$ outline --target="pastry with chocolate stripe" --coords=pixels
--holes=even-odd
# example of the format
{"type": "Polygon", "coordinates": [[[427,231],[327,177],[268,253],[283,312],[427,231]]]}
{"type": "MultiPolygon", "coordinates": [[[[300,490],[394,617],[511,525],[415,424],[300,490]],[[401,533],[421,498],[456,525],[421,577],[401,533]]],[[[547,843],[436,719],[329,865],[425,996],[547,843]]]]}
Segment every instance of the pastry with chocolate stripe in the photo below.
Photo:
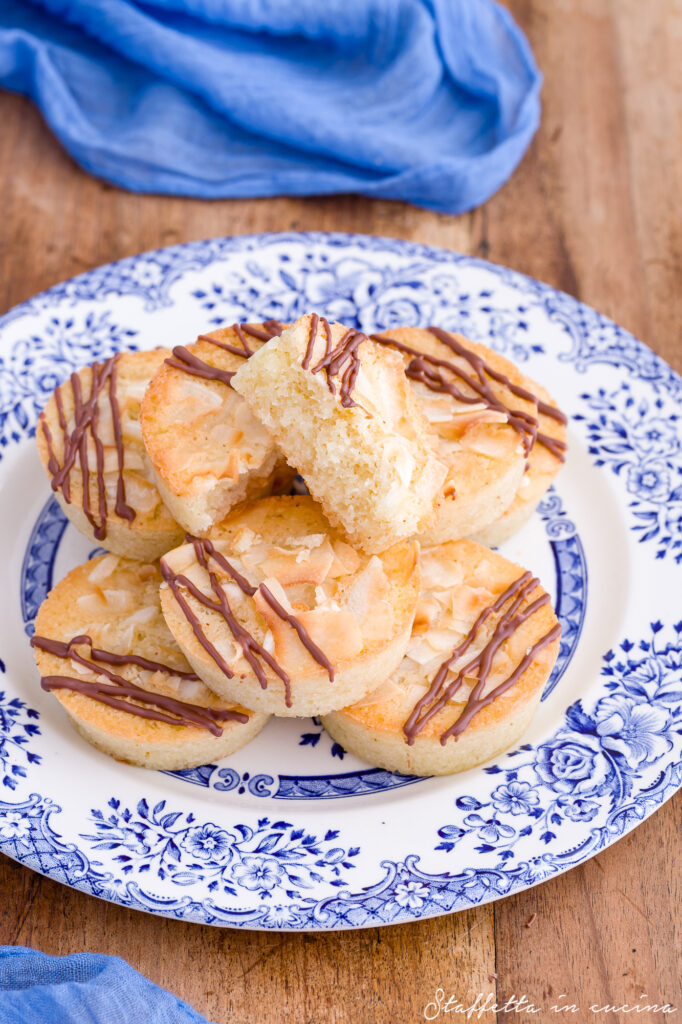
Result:
{"type": "Polygon", "coordinates": [[[160,572],[158,566],[106,553],[74,569],[55,586],[39,610],[31,643],[45,690],[53,693],[82,737],[102,751],[119,760],[149,768],[176,770],[210,763],[240,749],[262,729],[269,718],[217,697],[193,672],[166,626],[159,603],[160,572]]]}
{"type": "Polygon", "coordinates": [[[267,321],[262,324],[236,324],[200,336],[195,344],[175,347],[160,367],[145,395],[141,415],[142,435],[160,493],[177,521],[188,531],[203,535],[241,501],[288,490],[294,476],[267,430],[256,418],[231,384],[235,371],[244,363],[270,338],[278,334],[285,326],[276,321],[267,321]]]}
{"type": "Polygon", "coordinates": [[[147,560],[154,560],[182,540],[182,530],[165,505],[157,488],[143,445],[139,421],[141,404],[147,386],[170,351],[123,352],[72,373],[69,379],[56,388],[38,420],[36,437],[39,455],[59,504],[75,527],[92,541],[117,554],[147,560]]]}
{"type": "Polygon", "coordinates": [[[520,371],[501,355],[481,345],[436,327],[393,329],[371,337],[378,343],[401,356],[405,372],[421,410],[438,436],[438,456],[448,466],[436,522],[421,533],[420,539],[423,544],[435,544],[477,534],[498,520],[514,501],[523,481],[526,465],[538,441],[538,402],[520,371]]]}
{"type": "Polygon", "coordinates": [[[367,762],[391,771],[427,776],[457,773],[489,760],[516,743],[529,726],[557,657],[561,630],[548,595],[534,575],[473,541],[461,540],[422,550],[422,587],[410,642],[399,668],[373,692],[352,706],[322,717],[327,732],[348,751],[367,762]]]}
{"type": "Polygon", "coordinates": [[[564,462],[567,448],[566,437],[567,419],[546,390],[528,377],[524,377],[524,385],[536,398],[538,405],[538,432],[536,441],[528,458],[527,468],[518,491],[511,505],[498,520],[474,535],[473,539],[490,547],[497,547],[514,535],[531,517],[540,501],[551,485],[564,462]]]}
{"type": "Polygon", "coordinates": [[[195,671],[217,694],[256,710],[284,716],[309,716],[340,708],[363,697],[399,666],[409,641],[419,589],[418,546],[414,541],[395,545],[376,557],[361,553],[327,522],[320,506],[309,496],[270,497],[239,506],[203,540],[189,535],[186,543],[162,558],[161,604],[168,626],[195,671]]]}
{"type": "Polygon", "coordinates": [[[301,317],[293,326],[265,345],[236,372],[232,384],[277,442],[290,465],[296,467],[332,525],[344,531],[350,543],[366,552],[377,553],[406,538],[424,531],[434,522],[446,471],[437,454],[437,439],[423,415],[405,377],[401,354],[372,342],[362,333],[312,314],[301,317]]]}

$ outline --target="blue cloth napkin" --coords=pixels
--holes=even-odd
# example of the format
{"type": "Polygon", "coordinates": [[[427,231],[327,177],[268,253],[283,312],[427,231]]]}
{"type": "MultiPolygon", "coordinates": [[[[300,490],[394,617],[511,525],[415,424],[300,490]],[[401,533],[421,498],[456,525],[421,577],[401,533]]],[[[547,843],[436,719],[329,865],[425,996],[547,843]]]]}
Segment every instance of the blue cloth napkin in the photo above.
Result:
{"type": "Polygon", "coordinates": [[[0,947],[0,1024],[122,1024],[207,1024],[207,1020],[181,1000],[150,982],[118,957],[87,953],[79,953],[57,958],[25,947],[0,947]]]}
{"type": "Polygon", "coordinates": [[[67,150],[88,171],[131,190],[213,198],[349,192],[408,201],[443,212],[460,213],[483,202],[506,181],[521,158],[539,123],[541,78],[526,39],[507,11],[489,0],[117,0],[2,0],[0,7],[0,85],[31,97],[67,150]]]}

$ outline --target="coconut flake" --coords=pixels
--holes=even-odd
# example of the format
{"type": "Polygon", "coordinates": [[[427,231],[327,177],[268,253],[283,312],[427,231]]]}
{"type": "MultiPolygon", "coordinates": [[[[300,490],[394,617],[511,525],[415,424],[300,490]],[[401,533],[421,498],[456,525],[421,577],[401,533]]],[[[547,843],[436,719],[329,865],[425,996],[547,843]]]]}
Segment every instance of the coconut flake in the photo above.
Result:
{"type": "Polygon", "coordinates": [[[88,580],[93,583],[97,584],[112,574],[118,566],[120,560],[119,557],[113,554],[107,554],[99,559],[88,575],[88,580]]]}
{"type": "Polygon", "coordinates": [[[134,604],[134,600],[133,596],[129,590],[121,589],[103,589],[102,592],[105,600],[109,608],[116,611],[121,611],[126,610],[134,604]]]}
{"type": "Polygon", "coordinates": [[[107,611],[107,605],[102,595],[98,592],[93,592],[81,595],[75,600],[78,606],[80,611],[90,614],[100,615],[107,611]]]}
{"type": "Polygon", "coordinates": [[[148,605],[140,608],[135,611],[124,620],[124,625],[135,625],[144,624],[153,621],[160,613],[158,606],[152,605],[148,605]]]}
{"type": "Polygon", "coordinates": [[[461,563],[446,559],[436,553],[437,549],[423,549],[421,557],[422,587],[423,591],[440,588],[448,589],[462,584],[464,577],[464,569],[461,563]]]}
{"type": "Polygon", "coordinates": [[[380,704],[387,703],[397,696],[403,697],[403,689],[389,677],[374,690],[369,694],[354,704],[353,707],[358,708],[376,704],[380,704]]]}

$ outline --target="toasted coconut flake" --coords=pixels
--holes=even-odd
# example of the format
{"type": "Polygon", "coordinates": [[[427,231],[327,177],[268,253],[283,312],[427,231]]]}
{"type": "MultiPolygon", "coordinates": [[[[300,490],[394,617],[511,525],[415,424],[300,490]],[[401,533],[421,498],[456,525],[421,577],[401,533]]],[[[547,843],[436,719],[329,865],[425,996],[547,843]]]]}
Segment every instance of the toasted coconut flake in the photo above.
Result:
{"type": "Polygon", "coordinates": [[[324,543],[313,548],[305,548],[289,550],[279,546],[269,548],[261,562],[261,570],[266,576],[275,577],[284,585],[303,583],[320,584],[326,579],[334,559],[333,550],[328,538],[324,537],[324,543]]]}
{"type": "Polygon", "coordinates": [[[421,667],[432,664],[436,668],[442,663],[443,659],[442,654],[436,654],[433,648],[427,641],[425,636],[412,637],[405,656],[421,667]]]}
{"type": "Polygon", "coordinates": [[[79,610],[87,614],[100,615],[104,614],[107,610],[107,604],[104,598],[99,591],[95,591],[78,596],[76,600],[79,610]]]}
{"type": "Polygon", "coordinates": [[[432,628],[425,634],[424,638],[434,651],[439,653],[446,652],[452,652],[457,645],[463,638],[463,634],[460,630],[444,628],[432,628]]]}
{"type": "Polygon", "coordinates": [[[362,623],[373,610],[376,603],[385,599],[388,589],[388,581],[382,564],[378,556],[372,556],[362,571],[355,579],[346,596],[346,603],[355,616],[358,622],[362,623]]]}
{"type": "Polygon", "coordinates": [[[330,578],[336,579],[342,576],[354,573],[358,570],[362,562],[360,555],[356,552],[354,548],[342,540],[335,539],[332,543],[334,558],[328,574],[330,578]]]}
{"type": "Polygon", "coordinates": [[[469,406],[456,413],[456,421],[460,429],[464,428],[468,429],[472,427],[487,424],[498,424],[508,422],[508,414],[501,410],[492,409],[484,406],[482,408],[469,406]]]}
{"type": "Polygon", "coordinates": [[[93,670],[89,667],[78,662],[70,658],[69,663],[69,668],[73,671],[82,676],[90,676],[93,674],[93,670]]]}
{"type": "MultiPolygon", "coordinates": [[[[124,469],[130,471],[140,471],[144,472],[146,467],[145,460],[142,454],[134,450],[130,446],[125,449],[124,464],[124,469]]],[[[118,470],[118,459],[116,456],[116,462],[113,469],[118,470]]],[[[105,464],[105,472],[107,470],[105,464]]]]}
{"type": "Polygon", "coordinates": [[[222,395],[215,389],[206,383],[194,380],[189,375],[183,380],[182,391],[182,400],[192,406],[197,417],[220,408],[224,400],[222,395]]]}
{"type": "Polygon", "coordinates": [[[274,654],[275,648],[274,638],[272,632],[268,629],[266,633],[262,642],[262,646],[270,655],[274,654]]]}
{"type": "Polygon", "coordinates": [[[88,580],[93,583],[98,584],[111,575],[117,567],[120,561],[119,557],[113,554],[107,554],[101,558],[88,575],[88,580]]]}
{"type": "Polygon", "coordinates": [[[110,626],[112,634],[118,634],[113,637],[113,642],[118,644],[123,650],[128,651],[132,650],[134,640],[135,626],[131,624],[121,631],[121,626],[112,624],[110,626]]]}
{"type": "Polygon", "coordinates": [[[349,608],[342,607],[338,610],[319,608],[297,613],[297,617],[315,643],[320,647],[332,662],[344,661],[352,658],[361,652],[364,646],[363,635],[353,614],[349,608]]]}
{"type": "Polygon", "coordinates": [[[189,680],[171,676],[170,679],[178,681],[178,693],[181,700],[191,702],[200,702],[205,703],[210,699],[211,691],[199,680],[189,680]]]}
{"type": "MultiPolygon", "coordinates": [[[[160,502],[159,494],[154,486],[136,474],[126,474],[126,501],[139,513],[151,513],[160,502]]],[[[116,486],[116,477],[114,476],[111,482],[116,486]]],[[[107,479],[107,488],[110,483],[107,479]]]]}
{"type": "Polygon", "coordinates": [[[130,402],[137,403],[141,403],[144,397],[149,382],[145,379],[140,381],[135,381],[131,380],[126,383],[125,390],[125,398],[126,404],[130,402]]]}
{"type": "Polygon", "coordinates": [[[123,429],[123,434],[124,440],[134,440],[142,443],[142,434],[139,420],[130,418],[126,420],[123,429]]]}
{"type": "Polygon", "coordinates": [[[422,589],[426,591],[439,588],[448,589],[462,584],[464,577],[464,570],[461,563],[445,559],[437,552],[425,548],[421,554],[422,589]]]}
{"type": "Polygon", "coordinates": [[[353,705],[356,708],[363,707],[375,704],[385,704],[397,698],[402,698],[403,692],[402,688],[390,678],[379,685],[376,689],[353,705]]]}
{"type": "Polygon", "coordinates": [[[319,585],[314,588],[315,601],[314,602],[315,607],[324,608],[328,610],[339,610],[340,606],[334,599],[333,593],[328,590],[328,586],[319,585]]]}
{"type": "Polygon", "coordinates": [[[192,544],[186,543],[166,553],[162,559],[163,563],[175,574],[184,573],[189,566],[195,563],[196,559],[194,549],[192,544]]]}
{"type": "Polygon", "coordinates": [[[451,597],[451,613],[455,619],[473,622],[479,613],[487,606],[493,603],[494,599],[493,594],[485,588],[478,588],[465,585],[453,589],[451,597]]]}
{"type": "MultiPolygon", "coordinates": [[[[264,579],[264,584],[273,596],[284,609],[288,613],[292,613],[293,609],[288,596],[282,585],[278,579],[271,577],[264,579]]],[[[259,590],[254,598],[262,597],[259,590]]],[[[271,609],[272,615],[276,613],[271,609]]]]}
{"type": "Polygon", "coordinates": [[[467,450],[492,458],[508,459],[508,439],[489,432],[484,433],[477,428],[478,424],[473,424],[474,429],[467,428],[460,440],[460,444],[467,450]]]}
{"type": "Polygon", "coordinates": [[[389,584],[382,564],[379,558],[374,555],[354,581],[346,596],[346,604],[356,619],[366,643],[371,643],[385,635],[390,629],[394,616],[394,611],[388,600],[389,584]]]}
{"type": "Polygon", "coordinates": [[[231,668],[237,660],[242,656],[242,652],[241,648],[231,636],[223,638],[213,639],[213,643],[220,656],[224,659],[231,668]]]}
{"type": "Polygon", "coordinates": [[[317,534],[310,534],[303,537],[294,537],[289,539],[287,547],[291,548],[302,548],[311,550],[324,544],[328,539],[327,535],[322,532],[317,534]]]}
{"type": "Polygon", "coordinates": [[[241,555],[245,554],[260,538],[253,530],[246,526],[242,526],[238,531],[233,541],[234,550],[241,555]]]}
{"type": "Polygon", "coordinates": [[[134,606],[135,602],[134,597],[129,590],[121,589],[103,589],[102,592],[107,605],[111,610],[118,611],[124,611],[134,606]]]}
{"type": "Polygon", "coordinates": [[[449,423],[461,412],[483,409],[486,407],[482,404],[475,406],[467,406],[456,403],[449,397],[445,399],[432,397],[430,392],[424,386],[423,390],[427,393],[423,397],[420,393],[422,400],[422,410],[431,424],[449,423]]]}
{"type": "Polygon", "coordinates": [[[160,615],[159,607],[152,605],[148,605],[135,610],[132,614],[127,617],[123,624],[126,625],[139,625],[151,622],[160,615]]]}

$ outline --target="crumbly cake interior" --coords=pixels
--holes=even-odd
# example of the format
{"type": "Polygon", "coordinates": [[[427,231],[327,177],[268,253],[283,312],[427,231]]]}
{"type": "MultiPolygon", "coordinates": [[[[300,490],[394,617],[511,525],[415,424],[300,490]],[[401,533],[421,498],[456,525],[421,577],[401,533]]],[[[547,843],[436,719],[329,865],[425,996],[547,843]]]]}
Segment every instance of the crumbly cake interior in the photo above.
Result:
{"type": "MultiPolygon", "coordinates": [[[[318,331],[307,369],[303,365],[311,329],[311,317],[303,317],[279,338],[272,341],[238,371],[233,383],[280,443],[289,463],[299,468],[312,494],[321,502],[330,521],[345,530],[350,540],[368,551],[380,551],[398,539],[416,534],[433,519],[435,504],[446,470],[436,458],[434,438],[406,383],[400,358],[365,340],[358,349],[359,365],[352,392],[353,407],[343,407],[338,389],[332,394],[324,371],[315,374],[311,369],[325,354],[324,332],[318,331]]],[[[331,324],[332,344],[337,344],[348,330],[339,324],[331,324]]]]}

